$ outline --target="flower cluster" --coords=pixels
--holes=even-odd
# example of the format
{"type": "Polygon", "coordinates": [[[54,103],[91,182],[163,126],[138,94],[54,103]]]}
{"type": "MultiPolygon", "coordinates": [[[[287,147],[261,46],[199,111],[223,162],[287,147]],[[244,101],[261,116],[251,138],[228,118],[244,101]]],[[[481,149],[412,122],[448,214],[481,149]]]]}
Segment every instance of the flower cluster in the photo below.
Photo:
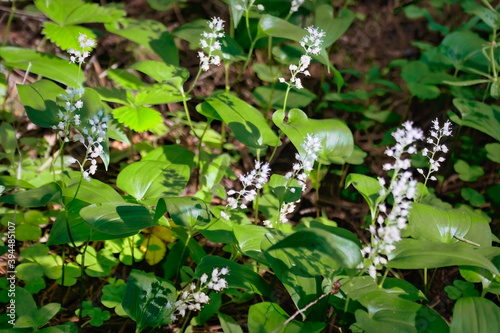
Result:
{"type": "Polygon", "coordinates": [[[81,135],[75,135],[74,140],[82,143],[87,149],[85,160],[90,162],[90,167],[84,171],[83,166],[77,159],[72,158],[70,162],[79,164],[83,172],[83,176],[86,181],[90,181],[90,175],[94,175],[97,169],[97,158],[102,156],[104,150],[102,144],[103,140],[106,138],[108,125],[106,124],[110,119],[104,112],[103,110],[100,110],[90,118],[87,125],[81,131],[81,135]]]}
{"type": "Polygon", "coordinates": [[[92,38],[88,38],[86,34],[80,34],[79,38],[78,39],[80,46],[80,50],[76,50],[72,48],[71,47],[68,51],[70,55],[70,62],[79,64],[84,63],[84,61],[90,54],[91,49],[95,47],[96,43],[95,42],[92,38]]]}
{"type": "Polygon", "coordinates": [[[321,140],[316,136],[309,134],[307,134],[305,142],[301,146],[304,150],[304,154],[296,154],[297,162],[293,164],[293,171],[288,172],[284,177],[288,179],[296,178],[305,191],[307,175],[306,172],[312,171],[315,162],[318,158],[318,154],[321,149],[321,140]]]}
{"type": "Polygon", "coordinates": [[[312,26],[310,26],[305,29],[310,33],[301,40],[300,45],[306,50],[306,54],[311,54],[318,55],[321,50],[321,45],[323,41],[322,39],[325,35],[325,33],[321,30],[312,26]]]}
{"type": "MultiPolygon", "coordinates": [[[[307,173],[313,170],[314,163],[318,158],[318,154],[321,149],[321,141],[316,135],[307,134],[305,142],[301,146],[304,150],[304,154],[296,154],[297,162],[293,164],[292,170],[285,175],[285,179],[288,181],[286,186],[289,191],[293,193],[295,192],[295,188],[290,186],[291,180],[296,180],[299,185],[302,186],[302,191],[305,191],[306,187],[307,173]]],[[[296,204],[300,202],[300,198],[296,201],[283,203],[280,208],[279,223],[287,223],[288,221],[287,215],[293,213],[296,207],[296,204]]],[[[272,227],[272,223],[269,219],[264,221],[264,226],[268,227],[272,227]]]]}
{"type": "Polygon", "coordinates": [[[57,125],[52,126],[52,129],[55,130],[64,142],[69,142],[70,129],[72,125],[75,126],[80,126],[80,116],[77,112],[83,107],[83,103],[80,98],[81,98],[84,92],[84,88],[78,89],[69,89],[66,93],[60,96],[65,100],[64,108],[58,112],[59,121],[57,125]]]}
{"type": "Polygon", "coordinates": [[[311,54],[315,55],[319,53],[321,49],[322,39],[324,35],[324,32],[312,26],[305,29],[310,33],[301,40],[300,44],[304,49],[306,54],[301,56],[300,60],[298,65],[292,64],[288,67],[291,73],[291,77],[288,83],[283,77],[278,79],[281,83],[285,83],[290,86],[293,86],[299,89],[303,88],[302,83],[300,78],[296,78],[298,74],[303,74],[306,76],[311,76],[308,70],[311,60],[311,54]]]}
{"type": "Polygon", "coordinates": [[[221,43],[216,39],[224,37],[224,22],[222,19],[214,17],[209,23],[210,32],[205,32],[201,35],[204,37],[200,40],[200,44],[202,48],[207,54],[201,51],[199,52],[200,64],[201,69],[208,72],[210,64],[218,66],[220,65],[221,61],[220,57],[216,55],[212,55],[213,52],[221,49],[221,43]]]}
{"type": "Polygon", "coordinates": [[[306,0],[292,0],[291,5],[290,11],[288,12],[292,13],[297,12],[300,7],[305,1],[306,0]]]}
{"type": "Polygon", "coordinates": [[[452,134],[450,121],[448,119],[441,128],[440,125],[438,119],[433,120],[433,128],[430,132],[430,137],[425,141],[433,147],[431,149],[425,148],[422,151],[422,155],[425,156],[429,159],[429,170],[425,176],[423,169],[417,169],[417,171],[425,177],[425,185],[429,179],[434,180],[437,180],[435,176],[431,176],[432,173],[438,171],[440,167],[440,163],[444,162],[446,158],[442,157],[436,158],[436,154],[439,152],[447,153],[448,149],[446,145],[441,144],[441,139],[445,136],[451,136],[452,134]]]}
{"type": "Polygon", "coordinates": [[[392,134],[396,141],[396,146],[389,148],[385,151],[386,155],[395,159],[394,164],[388,163],[383,166],[384,170],[395,170],[388,188],[385,187],[385,181],[382,177],[378,179],[382,189],[379,194],[382,202],[378,205],[378,213],[369,229],[372,235],[372,239],[371,244],[362,249],[362,253],[367,259],[364,264],[359,265],[361,269],[368,265],[368,274],[376,280],[377,268],[388,263],[385,256],[389,255],[395,248],[395,243],[401,240],[401,230],[405,229],[407,225],[407,219],[412,202],[416,196],[417,181],[412,179],[412,173],[406,170],[411,166],[411,161],[403,156],[405,154],[415,154],[417,151],[414,143],[418,140],[423,139],[423,134],[421,130],[413,127],[413,123],[408,121],[403,124],[403,128],[399,129],[392,134]],[[394,200],[390,213],[384,201],[390,193],[394,200]]]}
{"type": "MultiPolygon", "coordinates": [[[[234,6],[238,10],[246,10],[248,11],[253,5],[254,7],[255,0],[241,0],[242,3],[240,5],[240,3],[234,6]]],[[[256,6],[259,11],[262,11],[266,8],[261,4],[257,4],[256,6]]]]}
{"type": "Polygon", "coordinates": [[[237,197],[228,197],[227,201],[226,210],[221,213],[221,215],[224,219],[229,220],[230,216],[227,212],[227,209],[234,209],[238,208],[238,206],[242,209],[246,209],[248,203],[254,200],[257,195],[257,190],[262,188],[269,178],[270,170],[269,164],[255,161],[255,167],[252,171],[245,175],[240,175],[239,178],[243,186],[243,189],[239,191],[231,190],[226,193],[230,196],[237,195],[237,197]],[[245,202],[239,203],[243,198],[245,202]],[[252,189],[248,190],[249,187],[255,187],[252,189]]]}
{"type": "Polygon", "coordinates": [[[229,269],[226,267],[221,269],[215,268],[212,271],[210,279],[208,275],[204,273],[200,279],[200,285],[198,286],[194,283],[190,284],[187,289],[181,292],[178,299],[174,304],[167,302],[166,306],[167,310],[173,309],[170,320],[175,321],[179,315],[183,318],[186,314],[186,310],[193,311],[200,311],[203,306],[209,303],[210,299],[205,291],[212,290],[219,292],[227,288],[228,286],[226,279],[222,277],[229,274],[229,269]]]}

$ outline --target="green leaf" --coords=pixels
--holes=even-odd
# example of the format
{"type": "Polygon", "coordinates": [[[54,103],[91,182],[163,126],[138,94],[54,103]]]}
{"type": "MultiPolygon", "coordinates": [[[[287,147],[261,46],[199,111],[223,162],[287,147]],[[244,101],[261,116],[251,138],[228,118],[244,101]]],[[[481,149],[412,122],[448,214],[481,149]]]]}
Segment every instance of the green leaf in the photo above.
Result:
{"type": "Polygon", "coordinates": [[[173,197],[169,198],[163,198],[158,201],[155,218],[162,216],[165,212],[168,212],[173,221],[176,225],[191,228],[198,226],[203,226],[207,224],[211,221],[211,215],[207,205],[204,201],[194,197],[173,197]]]}
{"type": "Polygon", "coordinates": [[[485,58],[480,50],[487,41],[483,39],[477,34],[468,30],[460,30],[462,31],[457,31],[447,34],[441,43],[438,48],[439,54],[443,56],[442,62],[452,65],[458,69],[462,69],[466,66],[485,72],[488,72],[489,61],[485,58]]]}
{"type": "Polygon", "coordinates": [[[179,91],[183,91],[183,85],[185,81],[189,78],[189,73],[186,69],[181,67],[177,67],[156,61],[150,60],[146,61],[142,61],[132,64],[129,68],[137,70],[145,74],[150,76],[154,79],[159,83],[166,83],[170,84],[175,87],[179,91]]]}
{"type": "Polygon", "coordinates": [[[229,288],[238,288],[257,293],[265,297],[269,297],[272,293],[272,289],[260,275],[256,273],[250,268],[239,264],[231,260],[216,256],[205,256],[196,268],[196,275],[201,277],[201,275],[205,273],[210,276],[214,268],[220,268],[229,267],[229,274],[223,277],[226,279],[229,288]]]}
{"type": "Polygon", "coordinates": [[[461,121],[461,125],[471,127],[484,133],[492,137],[498,141],[500,141],[500,107],[496,105],[490,105],[477,101],[454,98],[453,103],[458,110],[459,110],[462,117],[461,121]]]}
{"type": "Polygon", "coordinates": [[[231,317],[225,314],[219,312],[218,314],[218,318],[224,333],[243,333],[243,331],[239,324],[231,317]]]}
{"type": "Polygon", "coordinates": [[[183,100],[182,96],[177,89],[170,85],[160,84],[154,84],[144,89],[137,94],[135,100],[135,106],[152,105],[156,105],[174,103],[179,102],[183,100]]]}
{"type": "Polygon", "coordinates": [[[459,299],[463,297],[472,297],[479,296],[479,292],[475,289],[474,284],[470,282],[460,280],[456,280],[453,282],[453,286],[447,285],[444,289],[450,299],[458,300],[459,299]]]}
{"type": "MultiPolygon", "coordinates": [[[[277,84],[274,88],[271,86],[260,86],[255,89],[252,94],[262,107],[266,108],[269,106],[276,109],[282,108],[286,94],[287,87],[283,84],[277,84]]],[[[288,94],[287,101],[287,108],[302,108],[308,106],[317,96],[305,88],[301,89],[291,89],[288,94]]]]}
{"type": "Polygon", "coordinates": [[[279,249],[292,248],[303,248],[309,251],[322,253],[335,261],[344,268],[354,268],[359,265],[362,259],[360,249],[358,245],[350,240],[333,233],[324,232],[325,230],[313,228],[297,231],[281,240],[266,250],[271,251],[279,249]]]}
{"type": "Polygon", "coordinates": [[[267,260],[262,252],[261,247],[262,240],[267,233],[269,233],[268,229],[264,227],[252,224],[248,225],[233,224],[233,232],[238,244],[239,251],[244,255],[248,256],[253,259],[265,264],[267,263],[267,260]]]}
{"type": "Polygon", "coordinates": [[[490,144],[486,144],[485,147],[487,154],[488,159],[497,163],[500,163],[500,143],[488,143],[490,144]]]}
{"type": "Polygon", "coordinates": [[[299,153],[303,154],[304,150],[301,146],[305,141],[308,134],[317,136],[321,142],[322,148],[318,154],[321,163],[327,165],[331,163],[344,163],[344,159],[350,156],[353,150],[354,145],[353,138],[351,131],[342,121],[335,119],[325,119],[321,120],[313,119],[309,119],[305,113],[298,109],[293,109],[288,112],[288,120],[284,123],[285,115],[282,109],[277,111],[273,114],[273,121],[289,138],[299,153]]]}
{"type": "Polygon", "coordinates": [[[156,225],[153,218],[154,214],[147,209],[147,207],[141,205],[125,204],[122,201],[117,203],[104,203],[100,205],[93,204],[82,209],[80,214],[87,226],[96,231],[109,235],[110,239],[127,237],[135,234],[142,230],[156,225]]]}
{"type": "Polygon", "coordinates": [[[114,22],[123,16],[125,12],[112,6],[101,6],[98,4],[94,4],[86,3],[80,0],[52,0],[48,1],[44,0],[36,0],[35,4],[37,8],[55,22],[62,26],[72,25],[86,23],[101,23],[114,22]]]}
{"type": "Polygon", "coordinates": [[[170,316],[174,309],[168,310],[165,304],[168,302],[174,304],[177,298],[177,292],[175,287],[171,282],[158,278],[152,273],[147,273],[133,269],[130,273],[122,303],[123,308],[129,317],[137,323],[137,331],[140,331],[147,327],[155,328],[156,326],[167,324],[171,322],[170,316]]]}
{"type": "Polygon", "coordinates": [[[414,332],[445,333],[449,331],[448,324],[437,313],[425,306],[377,290],[365,293],[360,299],[361,304],[369,311],[360,309],[356,310],[355,314],[356,320],[356,325],[367,332],[381,333],[394,332],[414,332]]]}
{"type": "Polygon", "coordinates": [[[352,23],[355,17],[353,12],[346,8],[341,9],[338,13],[338,15],[335,19],[334,15],[334,11],[332,6],[328,4],[323,4],[315,7],[315,18],[316,26],[323,30],[325,33],[323,40],[323,47],[327,48],[337,40],[341,36],[345,33],[352,23]]]}
{"type": "Polygon", "coordinates": [[[228,93],[221,93],[210,97],[204,102],[211,106],[218,113],[222,119],[229,127],[237,139],[248,147],[259,149],[265,148],[268,146],[274,146],[279,143],[279,139],[269,126],[261,112],[256,109],[244,101],[228,93]]]}
{"type": "Polygon", "coordinates": [[[497,267],[480,250],[462,242],[454,243],[439,243],[427,242],[411,239],[404,239],[396,244],[396,248],[391,254],[389,260],[388,267],[404,269],[412,269],[435,268],[462,265],[472,266],[485,268],[495,274],[499,274],[497,267]]]}
{"type": "Polygon", "coordinates": [[[10,67],[18,68],[25,71],[29,68],[29,72],[54,80],[70,87],[77,87],[81,86],[85,80],[85,76],[77,65],[71,63],[67,60],[58,57],[52,54],[40,52],[28,49],[8,46],[10,47],[0,47],[0,56],[5,61],[4,65],[10,67]]]}
{"type": "Polygon", "coordinates": [[[82,254],[77,255],[76,260],[80,265],[84,264],[86,268],[85,270],[86,274],[92,277],[101,277],[110,276],[112,268],[119,264],[119,260],[115,258],[112,252],[107,249],[101,249],[98,253],[93,247],[88,247],[85,253],[85,259],[86,260],[82,261],[82,254]]]}
{"type": "Polygon", "coordinates": [[[486,203],[485,197],[476,190],[469,188],[465,187],[461,189],[461,194],[464,199],[470,202],[471,205],[475,207],[479,207],[485,205],[486,203]]]}
{"type": "Polygon", "coordinates": [[[301,332],[316,333],[323,332],[326,326],[326,323],[318,322],[301,322],[294,320],[285,325],[285,321],[289,318],[288,314],[276,303],[266,302],[262,302],[250,306],[248,317],[248,327],[249,333],[274,332],[278,332],[297,333],[301,332]]]}
{"type": "Polygon", "coordinates": [[[171,196],[176,196],[180,194],[186,186],[189,179],[190,173],[189,167],[182,165],[169,164],[159,161],[148,160],[133,163],[129,165],[119,173],[116,182],[117,186],[124,191],[135,198],[140,203],[148,205],[155,205],[160,197],[171,196]]]}
{"type": "Polygon", "coordinates": [[[183,0],[147,0],[148,3],[151,7],[152,8],[159,11],[164,11],[168,10],[171,6],[171,5],[181,1],[183,0]]]}
{"type": "Polygon", "coordinates": [[[134,42],[157,54],[164,62],[175,66],[179,66],[179,57],[178,50],[171,35],[163,23],[155,20],[134,19],[129,18],[125,19],[122,19],[117,22],[105,24],[105,27],[109,32],[117,34],[134,42]]]}
{"type": "Polygon", "coordinates": [[[153,129],[154,127],[163,122],[163,120],[159,112],[151,108],[143,106],[139,106],[135,107],[131,106],[123,106],[113,110],[113,116],[124,125],[130,128],[135,131],[140,132],[153,129]]]}
{"type": "Polygon", "coordinates": [[[252,65],[252,69],[257,75],[260,80],[267,82],[276,82],[281,76],[282,78],[282,73],[279,67],[267,65],[263,63],[256,63],[252,65]]]}
{"type": "Polygon", "coordinates": [[[205,163],[204,169],[202,173],[202,185],[208,189],[209,191],[214,185],[219,183],[225,175],[230,162],[230,157],[226,154],[222,154],[209,163],[205,163]]]}
{"type": "Polygon", "coordinates": [[[412,234],[416,239],[435,242],[454,243],[463,240],[469,241],[484,246],[491,246],[491,231],[487,220],[475,213],[456,209],[447,210],[413,202],[408,219],[412,234]]]}
{"type": "Polygon", "coordinates": [[[16,150],[17,144],[16,134],[14,128],[9,123],[5,122],[3,122],[0,126],[0,144],[3,148],[6,153],[10,154],[14,154],[15,150],[16,150]]]}
{"type": "Polygon", "coordinates": [[[67,182],[67,186],[64,188],[63,195],[67,199],[68,203],[75,198],[84,202],[91,204],[118,202],[125,202],[119,193],[112,187],[96,179],[92,179],[88,182],[84,181],[80,182],[80,179],[74,179],[74,178],[67,182]]]}
{"type": "Polygon", "coordinates": [[[484,171],[481,167],[476,165],[470,166],[466,161],[462,160],[458,160],[454,165],[454,170],[459,174],[459,178],[464,181],[470,182],[474,182],[475,181],[480,177],[484,175],[484,171]]]}
{"type": "Polygon", "coordinates": [[[91,30],[84,27],[79,26],[75,25],[67,25],[63,26],[50,22],[44,22],[44,28],[41,33],[46,36],[46,38],[58,46],[63,50],[68,51],[70,48],[76,50],[80,50],[81,48],[78,38],[80,34],[84,34],[90,39],[96,40],[96,36],[91,30]]]}
{"type": "Polygon", "coordinates": [[[450,333],[488,333],[497,331],[500,326],[500,308],[491,301],[487,299],[479,297],[466,297],[458,300],[453,309],[453,318],[450,329],[450,333]]]}
{"type": "Polygon", "coordinates": [[[57,124],[59,120],[57,114],[59,111],[59,107],[55,101],[60,95],[65,93],[66,91],[53,82],[48,80],[41,80],[29,85],[17,85],[19,96],[27,112],[28,116],[33,123],[42,127],[49,127],[57,124]]]}
{"type": "Polygon", "coordinates": [[[187,165],[191,170],[194,165],[194,158],[195,154],[191,151],[179,145],[174,144],[172,145],[164,145],[156,148],[151,151],[145,156],[143,157],[142,161],[148,160],[152,160],[170,163],[175,164],[187,165]]]}
{"type": "Polygon", "coordinates": [[[40,227],[34,225],[28,224],[24,224],[18,225],[16,228],[16,239],[19,241],[34,241],[38,240],[41,236],[42,235],[42,231],[40,227]]]}
{"type": "Polygon", "coordinates": [[[59,203],[61,195],[61,189],[58,183],[50,183],[41,187],[27,190],[23,192],[17,192],[13,194],[1,197],[0,202],[4,202],[18,205],[22,207],[37,207],[46,206],[50,202],[54,202],[59,203]]]}
{"type": "Polygon", "coordinates": [[[259,25],[263,32],[270,36],[284,38],[298,42],[299,42],[308,34],[306,30],[277,17],[265,14],[267,15],[262,15],[259,21],[259,25]]]}
{"type": "Polygon", "coordinates": [[[372,213],[375,211],[379,202],[380,195],[379,192],[384,189],[377,180],[372,177],[360,174],[350,174],[346,177],[345,184],[346,189],[349,185],[353,185],[356,189],[364,198],[367,202],[372,213]]]}
{"type": "Polygon", "coordinates": [[[270,179],[268,183],[269,188],[274,194],[278,199],[281,202],[289,203],[299,201],[302,190],[302,187],[296,179],[287,179],[282,175],[277,174],[273,174],[270,179]]]}

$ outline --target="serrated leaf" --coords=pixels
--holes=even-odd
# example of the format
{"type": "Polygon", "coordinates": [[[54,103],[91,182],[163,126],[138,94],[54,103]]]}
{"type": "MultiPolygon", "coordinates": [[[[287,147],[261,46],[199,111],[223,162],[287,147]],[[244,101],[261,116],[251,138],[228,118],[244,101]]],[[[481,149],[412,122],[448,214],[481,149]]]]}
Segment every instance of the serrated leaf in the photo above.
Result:
{"type": "Polygon", "coordinates": [[[137,132],[142,132],[148,130],[152,130],[154,127],[163,122],[163,120],[159,112],[151,108],[143,106],[139,106],[135,107],[131,106],[123,106],[113,110],[113,116],[124,125],[137,132]]]}
{"type": "Polygon", "coordinates": [[[45,22],[42,32],[49,40],[58,46],[63,50],[67,51],[71,48],[75,50],[81,50],[80,44],[78,38],[80,34],[84,34],[91,39],[96,40],[96,36],[91,30],[84,27],[73,25],[69,25],[61,26],[57,24],[50,22],[45,22]]]}

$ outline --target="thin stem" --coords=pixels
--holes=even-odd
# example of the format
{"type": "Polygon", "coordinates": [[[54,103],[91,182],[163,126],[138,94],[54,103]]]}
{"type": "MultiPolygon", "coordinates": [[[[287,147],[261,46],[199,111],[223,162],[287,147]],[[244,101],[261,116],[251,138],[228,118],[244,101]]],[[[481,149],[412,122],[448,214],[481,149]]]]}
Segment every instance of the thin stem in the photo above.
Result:
{"type": "Polygon", "coordinates": [[[253,50],[258,39],[255,39],[252,43],[249,50],[247,57],[243,66],[240,72],[237,76],[235,80],[235,82],[238,82],[248,65],[251,59],[252,53],[253,55],[253,50]]]}
{"type": "Polygon", "coordinates": [[[10,26],[12,22],[16,8],[16,0],[13,0],[11,10],[8,19],[5,29],[2,44],[2,46],[6,46],[8,34],[10,30],[10,26]]]}
{"type": "Polygon", "coordinates": [[[185,95],[184,91],[181,91],[181,93],[183,105],[188,122],[189,125],[191,130],[196,137],[198,137],[194,129],[189,112],[189,110],[187,104],[186,93],[185,95]]]}
{"type": "Polygon", "coordinates": [[[316,174],[316,186],[315,190],[316,194],[315,203],[316,211],[316,215],[319,219],[320,215],[319,204],[319,197],[320,179],[320,175],[321,163],[319,160],[318,165],[318,166],[316,174]]]}
{"type": "Polygon", "coordinates": [[[389,272],[389,269],[386,268],[386,269],[383,276],[381,281],[378,286],[379,291],[382,287],[389,272]]]}
{"type": "MultiPolygon", "coordinates": [[[[190,95],[188,94],[192,91],[196,84],[201,74],[202,70],[202,68],[200,67],[191,86],[185,94],[186,95],[190,95]]],[[[181,93],[183,96],[184,99],[184,91],[181,91],[181,93]]]]}

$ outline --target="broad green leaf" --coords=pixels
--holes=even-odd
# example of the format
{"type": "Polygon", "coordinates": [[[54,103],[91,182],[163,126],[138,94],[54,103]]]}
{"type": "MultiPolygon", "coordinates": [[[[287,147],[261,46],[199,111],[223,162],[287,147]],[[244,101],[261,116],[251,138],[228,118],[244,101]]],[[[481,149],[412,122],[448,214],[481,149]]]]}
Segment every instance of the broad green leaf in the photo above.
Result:
{"type": "Polygon", "coordinates": [[[159,112],[151,108],[143,106],[139,106],[135,107],[131,106],[123,106],[113,110],[113,116],[124,125],[130,128],[135,131],[140,132],[153,129],[154,127],[163,122],[163,120],[159,112]]]}
{"type": "Polygon", "coordinates": [[[459,111],[462,117],[461,121],[461,125],[471,127],[484,133],[492,137],[498,141],[500,141],[500,107],[496,105],[490,105],[477,101],[461,99],[456,98],[452,102],[459,111]]]}
{"type": "Polygon", "coordinates": [[[117,203],[104,203],[100,205],[93,204],[82,209],[79,213],[89,228],[95,231],[110,235],[110,239],[127,237],[136,233],[143,229],[151,227],[155,225],[153,218],[154,214],[149,211],[147,207],[141,205],[129,204],[124,204],[122,201],[117,203]]]}
{"type": "Polygon", "coordinates": [[[478,214],[455,209],[449,210],[442,209],[418,203],[413,203],[410,212],[408,219],[412,234],[417,239],[427,241],[449,243],[454,243],[463,240],[469,241],[484,246],[491,246],[491,231],[487,220],[486,220],[478,214]]]}
{"type": "Polygon", "coordinates": [[[285,321],[289,318],[288,314],[276,303],[266,302],[262,302],[250,306],[248,317],[248,329],[249,333],[274,332],[299,333],[300,332],[316,333],[323,332],[326,326],[326,323],[320,322],[312,322],[310,321],[302,322],[294,320],[285,325],[285,321]]]}
{"type": "MultiPolygon", "coordinates": [[[[113,81],[121,88],[132,90],[142,90],[149,86],[142,81],[137,75],[127,70],[118,68],[116,69],[109,69],[107,73],[108,78],[109,78],[113,81]]],[[[126,97],[132,101],[134,99],[132,95],[127,92],[126,97]]]]}
{"type": "Polygon", "coordinates": [[[54,80],[70,87],[78,87],[82,85],[85,80],[85,76],[76,64],[71,63],[67,60],[58,57],[52,54],[40,52],[28,49],[8,46],[10,47],[0,47],[0,56],[5,61],[4,65],[10,67],[18,68],[25,71],[29,68],[29,72],[54,80]]]}
{"type": "Polygon", "coordinates": [[[273,174],[270,179],[268,183],[269,188],[274,194],[278,199],[281,202],[289,203],[298,201],[302,192],[302,187],[296,179],[287,179],[282,175],[277,174],[273,174]]]}
{"type": "Polygon", "coordinates": [[[136,19],[128,18],[124,18],[116,22],[105,24],[106,28],[109,32],[117,34],[134,42],[157,54],[164,62],[175,66],[179,66],[179,57],[178,50],[171,35],[163,23],[155,20],[136,19]]]}
{"type": "Polygon", "coordinates": [[[270,36],[284,38],[298,42],[304,37],[308,34],[306,30],[299,27],[295,25],[277,17],[265,14],[260,18],[259,25],[263,32],[270,36]]]}
{"type": "Polygon", "coordinates": [[[220,93],[209,98],[204,102],[211,106],[218,113],[222,119],[229,127],[238,140],[249,147],[259,149],[265,148],[268,146],[274,146],[279,143],[279,139],[269,126],[261,112],[256,109],[244,101],[228,93],[220,93]]]}
{"type": "Polygon", "coordinates": [[[364,198],[367,202],[369,206],[371,211],[374,212],[378,204],[378,200],[380,196],[379,192],[384,189],[377,180],[372,177],[360,174],[350,174],[346,177],[345,184],[346,189],[349,185],[353,185],[356,189],[364,198]]]}
{"type": "Polygon", "coordinates": [[[341,9],[338,13],[338,17],[334,17],[334,11],[332,6],[328,4],[323,4],[315,7],[315,18],[316,26],[324,31],[325,35],[323,39],[323,47],[326,48],[335,42],[339,37],[345,33],[352,23],[355,17],[353,12],[346,8],[341,9]]]}
{"type": "Polygon", "coordinates": [[[274,82],[278,81],[279,78],[282,77],[282,73],[279,67],[267,65],[263,63],[256,63],[252,65],[252,69],[257,75],[260,80],[267,82],[274,82]]]}
{"type": "Polygon", "coordinates": [[[495,274],[499,274],[498,268],[492,263],[490,259],[483,254],[481,250],[463,242],[453,243],[440,243],[428,242],[412,239],[404,239],[396,244],[396,249],[390,254],[388,266],[401,269],[412,269],[435,268],[463,265],[479,267],[485,268],[495,274]]]}
{"type": "Polygon", "coordinates": [[[63,191],[63,196],[67,198],[68,204],[74,198],[90,204],[94,204],[116,202],[124,201],[121,196],[114,188],[96,179],[92,179],[88,182],[84,181],[80,183],[80,179],[71,179],[67,184],[63,191]]]}
{"type": "Polygon", "coordinates": [[[171,282],[159,278],[152,273],[147,273],[133,269],[130,273],[122,303],[123,308],[129,317],[136,322],[138,332],[147,327],[155,328],[160,325],[171,323],[170,316],[175,308],[169,309],[165,306],[169,301],[173,305],[177,298],[177,292],[175,287],[171,282]]]}
{"type": "Polygon", "coordinates": [[[198,198],[192,197],[170,197],[168,198],[163,198],[158,201],[157,207],[155,215],[155,219],[167,212],[168,212],[171,218],[176,225],[191,228],[198,226],[203,226],[207,224],[211,221],[211,214],[206,203],[198,198]]]}
{"type": "Polygon", "coordinates": [[[28,182],[18,179],[12,176],[0,176],[0,186],[4,186],[7,190],[9,190],[13,188],[26,188],[30,189],[35,187],[34,186],[28,182]]]}
{"type": "Polygon", "coordinates": [[[465,297],[458,300],[453,309],[453,319],[451,323],[450,332],[453,333],[485,333],[496,332],[500,326],[500,308],[493,302],[487,299],[479,297],[465,297]]]}
{"type": "Polygon", "coordinates": [[[265,297],[269,297],[272,292],[271,288],[261,276],[248,267],[237,263],[231,260],[216,256],[206,256],[198,265],[196,268],[196,275],[201,277],[201,275],[205,273],[210,276],[214,268],[220,268],[229,267],[229,274],[224,277],[228,283],[228,288],[238,288],[257,293],[265,297]]]}
{"type": "Polygon", "coordinates": [[[143,161],[148,160],[152,160],[164,162],[164,164],[170,163],[173,164],[187,165],[191,170],[194,165],[194,158],[195,154],[191,151],[179,145],[174,144],[172,145],[165,145],[155,148],[142,158],[143,161]]]}
{"type": "Polygon", "coordinates": [[[80,253],[76,258],[77,263],[81,265],[84,264],[86,274],[92,277],[101,277],[110,276],[112,268],[119,264],[119,260],[114,256],[112,252],[107,249],[103,248],[97,252],[93,247],[87,247],[85,254],[85,259],[86,260],[82,261],[83,257],[80,253]]]}
{"type": "Polygon", "coordinates": [[[19,241],[34,241],[38,240],[41,236],[42,235],[42,231],[40,227],[33,225],[25,223],[25,224],[18,225],[16,228],[16,239],[19,241]]]}
{"type": "Polygon", "coordinates": [[[269,230],[265,227],[252,224],[250,225],[245,225],[233,224],[233,230],[235,238],[236,238],[238,247],[242,254],[247,256],[262,263],[267,264],[267,260],[262,252],[261,247],[262,240],[265,234],[269,233],[269,230]]]}
{"type": "Polygon", "coordinates": [[[485,145],[485,149],[487,153],[487,157],[492,161],[497,162],[495,163],[500,163],[500,143],[490,143],[485,145]]]}
{"type": "Polygon", "coordinates": [[[38,315],[38,311],[37,306],[32,296],[28,291],[21,287],[17,287],[15,295],[16,315],[16,328],[22,328],[27,327],[36,329],[40,327],[37,319],[38,315]]]}
{"type": "Polygon", "coordinates": [[[485,197],[481,193],[476,190],[471,188],[463,187],[461,190],[461,195],[463,199],[469,201],[470,204],[475,207],[480,207],[487,203],[486,202],[485,197]]]}
{"type": "Polygon", "coordinates": [[[329,233],[324,230],[315,228],[310,228],[298,231],[297,231],[281,240],[266,250],[268,251],[272,251],[280,249],[295,248],[303,248],[309,251],[321,253],[329,257],[345,268],[354,268],[359,265],[362,259],[360,249],[358,245],[350,240],[333,233],[329,233]]]}
{"type": "Polygon", "coordinates": [[[454,169],[458,174],[460,179],[464,181],[470,182],[474,182],[475,181],[480,177],[484,175],[484,171],[481,166],[477,166],[477,165],[470,166],[466,161],[459,159],[454,165],[454,169]]]}
{"type": "Polygon", "coordinates": [[[133,63],[129,68],[137,70],[145,74],[150,76],[154,79],[159,83],[167,83],[177,88],[178,91],[183,91],[183,85],[185,81],[189,78],[189,72],[184,68],[166,64],[158,61],[149,60],[133,63]]]}
{"type": "Polygon", "coordinates": [[[59,111],[59,107],[55,101],[60,95],[65,93],[65,90],[53,82],[48,80],[41,80],[29,85],[17,85],[19,96],[31,121],[37,125],[44,127],[49,127],[57,124],[59,120],[57,114],[59,111]]]}
{"type": "Polygon", "coordinates": [[[483,45],[487,43],[487,41],[483,39],[477,34],[468,30],[462,30],[460,31],[456,31],[446,35],[446,36],[438,47],[439,54],[443,56],[442,62],[455,66],[456,68],[465,70],[464,66],[470,67],[484,72],[488,72],[488,66],[489,62],[483,55],[481,51],[483,45]]]}
{"type": "MultiPolygon", "coordinates": [[[[277,83],[274,87],[268,86],[260,86],[255,89],[252,94],[262,107],[265,108],[271,107],[277,109],[282,108],[286,94],[287,87],[285,84],[277,83]]],[[[287,101],[287,108],[302,108],[308,106],[317,96],[305,88],[301,89],[291,89],[288,94],[287,101]]]]}
{"type": "Polygon", "coordinates": [[[437,313],[425,306],[377,290],[366,293],[360,298],[360,302],[367,310],[358,309],[355,313],[357,326],[368,332],[380,333],[413,332],[445,333],[449,331],[448,325],[437,313]]]}
{"type": "Polygon", "coordinates": [[[478,16],[485,23],[493,30],[497,30],[500,25],[500,17],[499,13],[492,10],[484,6],[480,5],[475,2],[464,2],[462,5],[465,11],[469,14],[478,16]]]}
{"type": "Polygon", "coordinates": [[[13,194],[1,197],[0,202],[4,202],[18,205],[22,207],[39,207],[47,205],[47,203],[52,202],[60,203],[61,189],[58,183],[50,183],[41,187],[27,190],[22,192],[17,192],[13,194]]]}
{"type": "Polygon", "coordinates": [[[3,122],[0,126],[0,144],[3,148],[5,152],[9,154],[13,154],[15,151],[17,146],[17,142],[16,135],[14,128],[7,122],[3,122]]]}
{"type": "Polygon", "coordinates": [[[243,333],[243,331],[239,324],[237,323],[235,319],[234,319],[228,315],[219,312],[218,314],[218,318],[224,333],[243,333]]]}
{"type": "Polygon", "coordinates": [[[160,197],[171,196],[176,196],[180,194],[186,186],[189,179],[190,173],[189,167],[182,165],[169,164],[159,161],[148,160],[146,161],[141,161],[131,164],[121,171],[117,178],[116,184],[121,189],[135,198],[140,203],[148,205],[155,205],[160,197]]]}
{"type": "Polygon", "coordinates": [[[287,112],[288,118],[285,123],[285,113],[281,110],[276,111],[273,115],[273,121],[289,138],[299,153],[303,154],[304,150],[301,146],[305,141],[308,134],[315,135],[321,140],[322,148],[318,154],[320,162],[326,165],[332,163],[344,163],[345,158],[349,157],[353,151],[354,143],[353,137],[351,131],[342,121],[335,119],[309,119],[305,113],[298,109],[293,109],[287,112]]]}
{"type": "Polygon", "coordinates": [[[229,165],[230,159],[229,155],[225,154],[222,154],[209,163],[205,165],[202,175],[202,185],[210,190],[216,184],[220,182],[226,173],[227,169],[229,165]]]}

